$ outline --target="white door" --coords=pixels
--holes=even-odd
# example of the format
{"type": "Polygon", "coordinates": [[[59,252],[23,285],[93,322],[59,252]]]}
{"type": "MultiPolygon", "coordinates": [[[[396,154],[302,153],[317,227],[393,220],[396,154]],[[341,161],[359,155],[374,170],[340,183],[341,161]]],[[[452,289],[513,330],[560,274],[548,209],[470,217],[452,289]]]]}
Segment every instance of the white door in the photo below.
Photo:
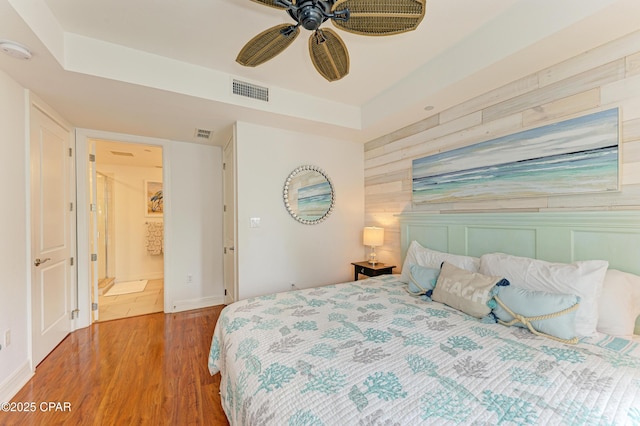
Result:
{"type": "Polygon", "coordinates": [[[224,261],[223,268],[225,291],[225,303],[228,304],[236,301],[236,279],[237,251],[235,245],[236,219],[235,211],[236,195],[235,164],[235,142],[233,138],[227,143],[224,149],[223,160],[223,184],[224,212],[223,217],[224,261]]]}
{"type": "Polygon", "coordinates": [[[72,250],[73,221],[71,209],[71,199],[72,161],[71,155],[72,135],[70,131],[32,103],[30,114],[31,203],[32,263],[32,346],[33,366],[37,365],[71,332],[71,309],[73,276],[70,261],[72,250]]]}

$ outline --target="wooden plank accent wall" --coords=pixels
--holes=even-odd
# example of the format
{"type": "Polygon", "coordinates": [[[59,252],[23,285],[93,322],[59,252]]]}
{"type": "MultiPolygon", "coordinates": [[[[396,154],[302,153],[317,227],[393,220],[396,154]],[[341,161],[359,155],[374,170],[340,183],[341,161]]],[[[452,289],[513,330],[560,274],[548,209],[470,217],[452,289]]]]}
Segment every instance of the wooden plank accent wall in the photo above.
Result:
{"type": "Polygon", "coordinates": [[[365,144],[365,225],[385,227],[385,245],[376,249],[382,262],[399,265],[395,272],[399,272],[401,264],[399,223],[395,215],[412,211],[427,211],[435,213],[456,212],[574,211],[591,210],[640,210],[640,31],[607,44],[503,86],[365,144]],[[412,160],[440,152],[447,151],[597,110],[615,107],[620,107],[621,123],[621,191],[617,193],[525,198],[506,200],[446,203],[412,205],[412,160]]]}

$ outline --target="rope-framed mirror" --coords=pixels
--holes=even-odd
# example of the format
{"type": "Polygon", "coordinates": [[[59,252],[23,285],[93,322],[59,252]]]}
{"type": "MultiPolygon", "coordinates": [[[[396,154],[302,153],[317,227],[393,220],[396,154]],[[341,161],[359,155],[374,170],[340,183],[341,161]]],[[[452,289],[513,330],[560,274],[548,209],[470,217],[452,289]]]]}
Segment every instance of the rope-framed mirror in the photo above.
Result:
{"type": "Polygon", "coordinates": [[[293,170],[286,179],[283,191],[283,198],[285,206],[292,217],[296,220],[301,223],[310,225],[319,223],[325,220],[334,208],[335,200],[335,193],[333,185],[330,178],[321,168],[311,165],[304,165],[293,170]]]}

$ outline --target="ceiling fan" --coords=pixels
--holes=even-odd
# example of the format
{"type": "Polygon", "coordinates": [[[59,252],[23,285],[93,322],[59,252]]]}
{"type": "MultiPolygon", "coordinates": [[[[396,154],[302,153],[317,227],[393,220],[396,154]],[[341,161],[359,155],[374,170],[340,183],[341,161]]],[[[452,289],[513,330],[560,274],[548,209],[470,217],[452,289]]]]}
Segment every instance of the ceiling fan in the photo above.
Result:
{"type": "Polygon", "coordinates": [[[343,40],[331,29],[320,29],[321,24],[330,19],[336,27],[352,33],[368,36],[377,36],[397,34],[416,29],[424,17],[426,0],[251,0],[257,3],[286,11],[296,24],[280,24],[266,30],[252,38],[242,49],[235,60],[242,65],[254,67],[271,59],[286,49],[300,33],[300,26],[313,32],[309,39],[309,50],[312,61],[317,71],[328,81],[337,81],[349,73],[349,55],[343,40]]]}

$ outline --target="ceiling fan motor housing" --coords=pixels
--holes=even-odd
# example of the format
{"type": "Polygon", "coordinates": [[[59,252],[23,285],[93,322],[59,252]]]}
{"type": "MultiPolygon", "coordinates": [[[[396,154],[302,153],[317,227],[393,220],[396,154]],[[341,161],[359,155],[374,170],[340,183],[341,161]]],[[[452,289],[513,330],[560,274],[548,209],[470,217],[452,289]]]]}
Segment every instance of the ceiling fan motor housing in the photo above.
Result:
{"type": "Polygon", "coordinates": [[[299,17],[301,25],[308,30],[316,30],[320,25],[323,21],[323,17],[321,13],[315,7],[311,6],[307,6],[302,9],[299,17]]]}
{"type": "Polygon", "coordinates": [[[327,20],[330,16],[332,4],[336,1],[332,0],[325,1],[319,0],[304,0],[296,2],[295,7],[288,10],[289,15],[306,29],[313,31],[318,29],[323,22],[327,20]]]}

